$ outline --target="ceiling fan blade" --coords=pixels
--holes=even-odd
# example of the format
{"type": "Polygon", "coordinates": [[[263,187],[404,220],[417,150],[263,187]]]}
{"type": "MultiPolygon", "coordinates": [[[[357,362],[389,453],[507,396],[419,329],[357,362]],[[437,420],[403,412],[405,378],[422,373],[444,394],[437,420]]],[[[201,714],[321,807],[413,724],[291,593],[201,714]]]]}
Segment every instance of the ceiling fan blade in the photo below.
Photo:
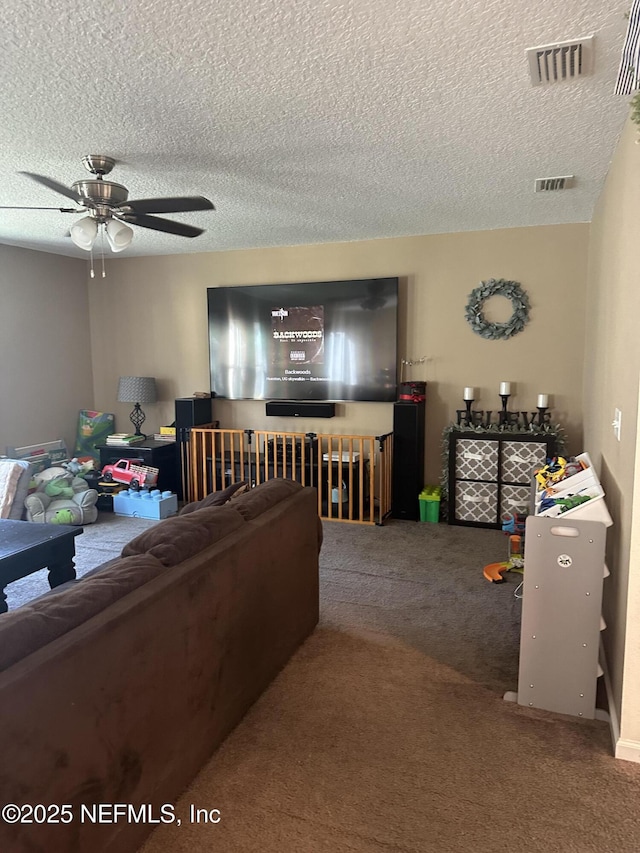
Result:
{"type": "Polygon", "coordinates": [[[215,210],[213,203],[204,197],[198,196],[191,197],[171,197],[128,201],[120,208],[126,213],[130,212],[142,214],[153,213],[164,213],[187,212],[206,210],[215,210]]]}
{"type": "Polygon", "coordinates": [[[180,236],[191,237],[195,237],[203,233],[204,229],[199,228],[183,223],[168,220],[158,217],[141,214],[132,214],[124,213],[118,210],[114,210],[113,215],[118,219],[130,224],[139,226],[180,236]]]}
{"type": "Polygon", "coordinates": [[[22,210],[56,210],[60,212],[67,213],[81,213],[87,208],[74,208],[52,207],[41,207],[19,206],[0,206],[0,209],[15,210],[19,209],[22,210]]]}
{"type": "Polygon", "coordinates": [[[24,175],[49,188],[63,195],[84,206],[84,203],[88,200],[81,197],[81,196],[68,187],[48,177],[33,173],[23,171],[19,173],[24,175]]]}

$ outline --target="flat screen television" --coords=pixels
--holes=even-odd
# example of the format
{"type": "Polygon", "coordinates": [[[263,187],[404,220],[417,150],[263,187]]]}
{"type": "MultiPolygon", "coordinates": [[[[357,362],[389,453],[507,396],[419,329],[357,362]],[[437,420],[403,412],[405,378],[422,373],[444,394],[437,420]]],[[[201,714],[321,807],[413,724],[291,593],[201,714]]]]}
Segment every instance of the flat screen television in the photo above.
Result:
{"type": "Polygon", "coordinates": [[[211,389],[215,396],[234,400],[359,401],[391,402],[396,399],[397,353],[398,277],[355,280],[207,288],[211,389]]]}

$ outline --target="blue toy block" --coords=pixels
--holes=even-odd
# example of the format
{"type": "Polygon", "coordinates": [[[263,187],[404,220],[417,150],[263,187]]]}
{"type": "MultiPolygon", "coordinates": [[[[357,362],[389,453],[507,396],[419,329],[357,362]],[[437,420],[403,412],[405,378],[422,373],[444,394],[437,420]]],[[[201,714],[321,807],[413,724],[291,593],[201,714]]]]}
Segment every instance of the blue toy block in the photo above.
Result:
{"type": "Polygon", "coordinates": [[[151,491],[143,491],[123,490],[113,496],[113,510],[115,514],[120,515],[153,519],[162,519],[177,513],[178,506],[177,496],[169,491],[162,492],[158,489],[151,491]]]}

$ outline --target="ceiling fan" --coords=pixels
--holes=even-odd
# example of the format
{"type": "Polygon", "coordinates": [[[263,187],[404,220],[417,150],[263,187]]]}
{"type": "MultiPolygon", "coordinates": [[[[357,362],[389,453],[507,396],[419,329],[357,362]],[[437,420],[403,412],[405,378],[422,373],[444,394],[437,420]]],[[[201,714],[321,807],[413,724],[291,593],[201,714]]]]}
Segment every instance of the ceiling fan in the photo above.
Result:
{"type": "Polygon", "coordinates": [[[48,177],[29,172],[20,173],[74,201],[78,207],[4,207],[0,209],[10,209],[57,210],[64,213],[76,213],[89,212],[87,216],[74,223],[70,230],[71,239],[81,249],[91,251],[99,233],[105,236],[112,251],[119,252],[127,248],[132,241],[133,231],[128,224],[181,236],[193,238],[204,232],[201,228],[148,214],[215,210],[213,203],[202,196],[169,197],[150,199],[128,200],[128,189],[120,184],[104,180],[104,176],[110,173],[117,161],[105,155],[86,155],[82,160],[83,165],[95,178],[74,182],[70,188],[48,177]]]}

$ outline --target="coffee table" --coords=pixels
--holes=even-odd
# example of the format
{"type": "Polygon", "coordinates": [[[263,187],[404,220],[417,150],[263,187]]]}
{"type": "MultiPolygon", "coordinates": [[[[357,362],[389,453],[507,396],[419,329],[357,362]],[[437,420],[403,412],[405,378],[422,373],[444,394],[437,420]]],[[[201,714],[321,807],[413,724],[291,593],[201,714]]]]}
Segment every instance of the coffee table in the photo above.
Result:
{"type": "Polygon", "coordinates": [[[51,589],[76,577],[74,564],[75,550],[75,537],[83,532],[82,526],[58,525],[0,519],[0,614],[7,611],[5,588],[8,584],[44,568],[49,569],[48,579],[51,589]]]}

